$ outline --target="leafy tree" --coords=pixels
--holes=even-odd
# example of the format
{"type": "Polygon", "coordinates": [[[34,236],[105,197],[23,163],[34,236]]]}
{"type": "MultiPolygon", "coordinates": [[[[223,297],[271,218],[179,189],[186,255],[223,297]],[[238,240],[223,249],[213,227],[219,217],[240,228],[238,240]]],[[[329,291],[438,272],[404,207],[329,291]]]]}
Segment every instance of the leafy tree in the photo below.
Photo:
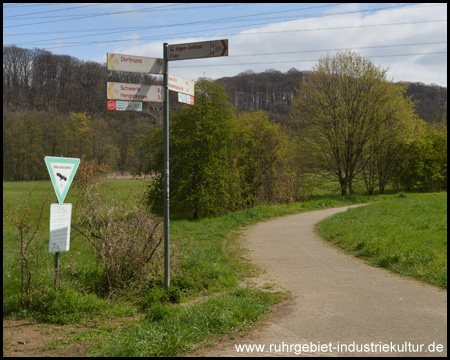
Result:
{"type": "Polygon", "coordinates": [[[376,186],[379,187],[380,193],[384,193],[387,184],[395,173],[397,169],[400,158],[401,148],[417,137],[418,133],[417,128],[420,128],[423,123],[416,115],[414,109],[414,104],[410,97],[404,97],[407,87],[397,84],[391,88],[389,102],[385,103],[386,109],[379,116],[386,116],[386,121],[373,131],[362,158],[363,165],[362,171],[367,190],[369,194],[373,194],[376,186]]]}
{"type": "Polygon", "coordinates": [[[91,118],[90,116],[86,115],[86,113],[71,113],[70,118],[73,134],[74,147],[76,148],[76,155],[81,158],[81,155],[91,153],[90,149],[92,144],[91,139],[92,135],[91,118]]]}
{"type": "Polygon", "coordinates": [[[404,146],[401,153],[402,159],[399,166],[396,179],[398,183],[407,190],[411,190],[415,188],[419,188],[423,190],[436,190],[447,189],[447,128],[443,122],[431,125],[423,124],[424,130],[423,136],[404,146]]]}
{"type": "Polygon", "coordinates": [[[235,137],[236,143],[235,147],[236,151],[235,158],[239,159],[237,164],[241,180],[241,198],[244,206],[254,206],[260,196],[259,191],[265,187],[266,195],[276,184],[276,175],[272,170],[277,159],[284,140],[280,125],[270,121],[266,113],[262,111],[243,112],[238,116],[239,130],[239,135],[235,137]]]}
{"type": "Polygon", "coordinates": [[[353,193],[352,183],[356,175],[363,170],[370,156],[365,158],[368,146],[373,142],[373,134],[395,120],[397,93],[396,86],[386,80],[387,70],[376,66],[370,61],[354,52],[348,51],[342,51],[333,56],[328,55],[322,58],[316,63],[308,77],[301,85],[293,102],[292,114],[301,123],[303,136],[302,137],[311,166],[317,171],[339,181],[341,192],[344,196],[348,190],[353,193]]]}
{"type": "MultiPolygon", "coordinates": [[[[237,191],[238,175],[233,164],[231,143],[235,134],[236,124],[233,106],[228,101],[228,97],[221,86],[206,79],[202,79],[196,83],[196,105],[184,107],[170,119],[170,208],[172,213],[195,219],[206,216],[224,212],[235,206],[233,194],[237,191]]],[[[149,203],[154,211],[162,210],[163,200],[162,131],[153,131],[149,136],[159,145],[157,150],[154,146],[154,153],[148,171],[158,174],[155,182],[148,192],[149,203]]]]}

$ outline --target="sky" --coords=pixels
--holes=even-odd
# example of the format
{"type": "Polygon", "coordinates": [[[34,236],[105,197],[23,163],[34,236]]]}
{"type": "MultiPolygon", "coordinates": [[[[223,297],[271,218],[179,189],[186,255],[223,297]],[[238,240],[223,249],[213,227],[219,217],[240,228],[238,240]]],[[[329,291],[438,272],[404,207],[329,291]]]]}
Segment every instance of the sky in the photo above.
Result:
{"type": "Polygon", "coordinates": [[[376,65],[388,70],[387,79],[396,82],[419,82],[447,87],[447,3],[344,3],[338,4],[322,3],[71,3],[3,3],[3,45],[44,49],[54,54],[69,55],[84,61],[93,61],[104,64],[108,53],[163,58],[163,43],[175,44],[228,39],[228,56],[184,60],[169,62],[169,74],[196,81],[200,76],[215,79],[232,76],[248,71],[259,73],[270,69],[285,72],[292,68],[310,71],[321,57],[335,54],[338,50],[350,49],[369,59],[376,65]]]}

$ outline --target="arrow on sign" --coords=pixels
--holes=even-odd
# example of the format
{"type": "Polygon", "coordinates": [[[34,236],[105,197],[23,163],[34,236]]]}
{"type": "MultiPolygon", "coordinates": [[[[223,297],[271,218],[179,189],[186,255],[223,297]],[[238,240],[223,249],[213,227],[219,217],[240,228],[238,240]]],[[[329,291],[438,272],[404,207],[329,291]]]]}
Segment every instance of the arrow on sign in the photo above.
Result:
{"type": "Polygon", "coordinates": [[[81,159],[74,158],[52,157],[46,156],[44,159],[48,170],[50,175],[51,180],[57,196],[59,204],[62,204],[69,189],[78,167],[81,159]]]}

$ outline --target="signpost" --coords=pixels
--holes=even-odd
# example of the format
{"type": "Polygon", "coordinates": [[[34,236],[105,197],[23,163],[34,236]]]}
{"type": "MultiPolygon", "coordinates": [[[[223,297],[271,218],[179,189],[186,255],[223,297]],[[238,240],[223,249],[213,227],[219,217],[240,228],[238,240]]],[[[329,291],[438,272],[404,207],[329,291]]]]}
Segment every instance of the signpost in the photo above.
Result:
{"type": "Polygon", "coordinates": [[[51,204],[50,213],[50,230],[49,253],[55,253],[55,275],[54,280],[56,289],[59,276],[59,253],[65,251],[69,251],[70,241],[70,228],[71,222],[72,204],[63,204],[63,203],[79,165],[81,159],[73,158],[53,157],[47,156],[44,158],[59,204],[51,204]]]}
{"type": "Polygon", "coordinates": [[[158,85],[151,85],[135,84],[123,83],[107,82],[107,99],[112,100],[135,100],[147,102],[163,102],[164,98],[163,91],[163,87],[158,85]]]}
{"type": "Polygon", "coordinates": [[[168,60],[172,61],[177,60],[183,60],[201,58],[213,57],[228,56],[228,39],[224,40],[219,40],[199,42],[195,43],[173,44],[169,46],[168,60]]]}
{"type": "MultiPolygon", "coordinates": [[[[168,290],[170,285],[169,260],[169,225],[170,221],[169,202],[169,89],[179,93],[179,101],[194,105],[194,82],[172,75],[168,73],[169,61],[193,59],[212,57],[228,56],[228,39],[170,45],[167,43],[163,43],[163,59],[145,57],[130,55],[107,53],[108,70],[158,74],[164,74],[163,87],[154,85],[130,84],[107,82],[107,100],[136,100],[148,102],[164,102],[164,168],[163,172],[164,176],[164,265],[165,289],[168,290]]],[[[117,110],[118,105],[108,101],[108,110],[117,110]]]]}
{"type": "Polygon", "coordinates": [[[169,90],[176,91],[176,92],[194,96],[194,82],[174,75],[169,75],[168,80],[168,84],[169,90]]]}
{"type": "Polygon", "coordinates": [[[140,56],[128,55],[111,53],[107,53],[107,60],[108,70],[118,71],[133,72],[141,73],[160,74],[160,75],[164,74],[164,60],[159,58],[146,57],[140,56]]]}
{"type": "Polygon", "coordinates": [[[142,102],[128,101],[111,100],[107,100],[107,108],[108,110],[129,111],[142,111],[142,102]]]}

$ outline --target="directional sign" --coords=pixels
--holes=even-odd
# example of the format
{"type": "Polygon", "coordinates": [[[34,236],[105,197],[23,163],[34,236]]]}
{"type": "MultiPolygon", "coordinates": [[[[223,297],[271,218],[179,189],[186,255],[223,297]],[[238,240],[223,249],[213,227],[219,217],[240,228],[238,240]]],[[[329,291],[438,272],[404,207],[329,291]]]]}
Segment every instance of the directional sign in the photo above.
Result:
{"type": "Polygon", "coordinates": [[[69,251],[70,243],[71,213],[72,215],[72,204],[51,204],[50,213],[50,232],[49,253],[55,253],[69,251]]]}
{"type": "Polygon", "coordinates": [[[194,96],[194,82],[189,80],[184,79],[180,77],[168,74],[168,88],[179,93],[182,93],[194,96]]]}
{"type": "Polygon", "coordinates": [[[200,42],[195,43],[173,44],[168,46],[168,59],[169,61],[211,57],[228,56],[228,39],[219,40],[200,42]]]}
{"type": "Polygon", "coordinates": [[[164,61],[163,59],[148,57],[129,55],[111,53],[107,53],[107,58],[108,70],[119,71],[132,72],[143,73],[160,74],[164,74],[164,61]]]}
{"type": "Polygon", "coordinates": [[[107,99],[114,100],[135,100],[147,102],[164,102],[164,95],[163,86],[155,85],[132,84],[126,83],[121,83],[107,82],[107,99]]]}
{"type": "Polygon", "coordinates": [[[188,95],[182,93],[178,93],[178,101],[184,103],[191,105],[194,105],[194,96],[188,95]]]}
{"type": "Polygon", "coordinates": [[[55,190],[59,203],[62,204],[69,189],[78,167],[81,159],[75,158],[52,157],[46,156],[44,159],[48,170],[50,175],[51,180],[55,190]]]}
{"type": "Polygon", "coordinates": [[[127,101],[111,100],[107,100],[107,109],[109,110],[130,111],[142,111],[142,102],[127,101]]]}

